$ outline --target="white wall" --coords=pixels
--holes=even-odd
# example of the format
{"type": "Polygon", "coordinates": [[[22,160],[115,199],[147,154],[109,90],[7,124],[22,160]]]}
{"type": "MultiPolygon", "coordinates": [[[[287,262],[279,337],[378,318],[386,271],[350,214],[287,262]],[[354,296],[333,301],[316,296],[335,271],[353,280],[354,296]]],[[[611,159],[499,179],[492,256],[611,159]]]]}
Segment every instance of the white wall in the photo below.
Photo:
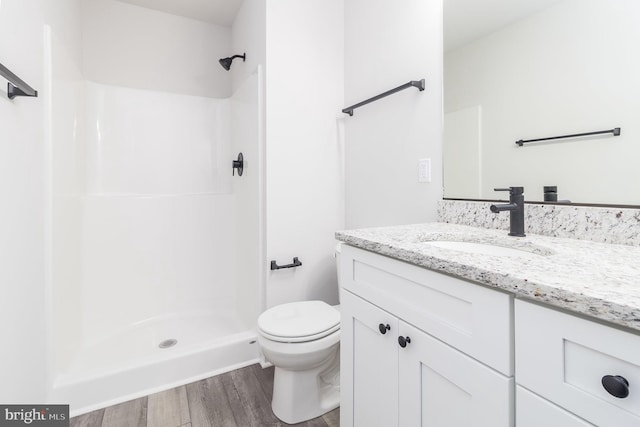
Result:
{"type": "MultiPolygon", "coordinates": [[[[543,200],[543,185],[558,185],[559,198],[588,203],[617,203],[638,204],[638,196],[625,185],[639,180],[637,160],[640,155],[640,130],[637,125],[640,112],[640,58],[635,52],[640,42],[640,3],[634,0],[566,0],[490,35],[445,54],[445,112],[451,113],[474,106],[482,105],[482,191],[479,198],[505,198],[506,194],[495,194],[492,188],[517,185],[524,186],[526,200],[543,200]],[[521,148],[514,144],[518,140],[610,129],[621,126],[622,132],[619,137],[604,136],[573,141],[566,140],[553,143],[529,144],[521,148]]],[[[450,197],[469,197],[473,195],[453,191],[445,181],[445,196],[450,197]]],[[[445,167],[454,159],[445,158],[445,167]]],[[[477,179],[469,174],[467,180],[477,179]]]]}
{"type": "Polygon", "coordinates": [[[257,66],[266,64],[266,0],[244,0],[237,14],[231,30],[232,34],[231,41],[232,48],[228,55],[246,53],[246,61],[235,59],[230,71],[232,80],[232,88],[234,93],[255,71],[257,66]]]}
{"type": "Polygon", "coordinates": [[[436,203],[442,196],[442,1],[407,0],[399,2],[380,0],[345,0],[345,106],[354,104],[412,80],[426,79],[426,88],[424,92],[411,88],[356,110],[352,118],[345,115],[346,185],[346,226],[350,228],[432,221],[436,219],[436,203]],[[418,160],[422,158],[431,158],[431,183],[418,183],[418,160]]]}
{"type": "Polygon", "coordinates": [[[83,12],[82,20],[84,44],[83,55],[85,75],[87,79],[102,83],[200,96],[227,97],[231,95],[231,75],[218,64],[218,59],[229,56],[231,44],[231,29],[112,0],[82,0],[83,12]]]}
{"type": "Polygon", "coordinates": [[[3,296],[0,305],[0,332],[4,338],[0,355],[0,401],[8,403],[45,402],[46,398],[48,371],[46,314],[48,310],[45,295],[49,292],[45,284],[46,263],[45,213],[49,208],[45,202],[51,192],[45,165],[48,153],[45,143],[46,106],[51,97],[46,89],[44,73],[45,66],[43,24],[50,24],[61,43],[67,46],[72,56],[79,51],[78,39],[77,2],[73,0],[51,2],[42,0],[3,0],[0,9],[0,61],[40,92],[38,98],[20,98],[10,101],[5,94],[6,82],[0,78],[0,121],[3,125],[0,140],[0,190],[5,208],[0,211],[0,256],[2,263],[0,270],[0,290],[3,296]]]}
{"type": "Polygon", "coordinates": [[[343,228],[341,161],[342,144],[338,137],[338,116],[343,105],[343,0],[266,0],[266,130],[267,260],[275,260],[280,264],[289,264],[296,255],[304,265],[298,268],[269,272],[267,288],[267,305],[307,299],[322,299],[332,303],[337,302],[337,286],[333,254],[335,230],[343,228]]]}

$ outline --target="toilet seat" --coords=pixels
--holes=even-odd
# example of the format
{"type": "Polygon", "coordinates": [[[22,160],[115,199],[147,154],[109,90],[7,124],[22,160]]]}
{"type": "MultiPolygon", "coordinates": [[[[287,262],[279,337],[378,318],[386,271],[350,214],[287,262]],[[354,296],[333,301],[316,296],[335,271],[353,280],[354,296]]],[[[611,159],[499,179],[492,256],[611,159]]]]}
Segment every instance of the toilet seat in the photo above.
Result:
{"type": "Polygon", "coordinates": [[[322,301],[304,301],[279,305],[267,310],[258,317],[258,327],[262,336],[273,341],[293,343],[317,340],[332,334],[340,329],[340,314],[338,310],[322,301]]]}

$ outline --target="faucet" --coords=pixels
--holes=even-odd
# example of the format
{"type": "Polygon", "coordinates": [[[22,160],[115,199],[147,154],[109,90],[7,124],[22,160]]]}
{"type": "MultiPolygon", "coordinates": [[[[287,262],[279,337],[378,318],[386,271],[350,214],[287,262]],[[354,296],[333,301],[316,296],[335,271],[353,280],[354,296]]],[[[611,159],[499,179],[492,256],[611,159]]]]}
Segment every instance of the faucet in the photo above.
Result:
{"type": "Polygon", "coordinates": [[[509,191],[510,195],[509,202],[508,204],[499,204],[490,206],[490,210],[495,213],[506,211],[510,211],[510,231],[508,236],[525,237],[524,228],[524,194],[523,196],[524,188],[522,187],[510,187],[508,188],[494,188],[494,191],[509,191]]]}

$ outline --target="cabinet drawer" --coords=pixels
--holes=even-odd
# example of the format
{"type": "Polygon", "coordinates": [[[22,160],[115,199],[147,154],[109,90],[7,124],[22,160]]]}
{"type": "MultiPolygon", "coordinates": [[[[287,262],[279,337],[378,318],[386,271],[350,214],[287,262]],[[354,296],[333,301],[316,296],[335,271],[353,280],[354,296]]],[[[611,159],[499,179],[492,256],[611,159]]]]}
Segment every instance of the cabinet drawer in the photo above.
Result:
{"type": "Polygon", "coordinates": [[[394,259],[345,245],[341,256],[339,273],[341,286],[391,313],[401,313],[404,320],[422,330],[508,376],[513,375],[513,330],[512,313],[513,301],[510,295],[488,289],[482,286],[394,259]]]}
{"type": "Polygon", "coordinates": [[[516,379],[517,383],[592,423],[602,427],[640,426],[640,336],[534,304],[518,300],[515,305],[516,345],[516,379]],[[607,392],[602,384],[602,378],[607,375],[624,377],[629,384],[629,395],[623,398],[615,397],[607,392]]]}
{"type": "Polygon", "coordinates": [[[516,390],[516,427],[537,427],[546,426],[551,427],[555,426],[562,427],[593,427],[593,425],[581,419],[557,406],[521,387],[517,385],[516,390]]]}

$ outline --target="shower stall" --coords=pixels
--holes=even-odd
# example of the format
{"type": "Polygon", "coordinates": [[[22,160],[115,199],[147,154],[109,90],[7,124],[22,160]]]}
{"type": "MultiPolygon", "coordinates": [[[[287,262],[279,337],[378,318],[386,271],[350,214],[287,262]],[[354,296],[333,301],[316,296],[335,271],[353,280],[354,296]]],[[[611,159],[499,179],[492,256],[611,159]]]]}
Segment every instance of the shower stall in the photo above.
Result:
{"type": "Polygon", "coordinates": [[[263,146],[263,75],[259,65],[228,98],[217,98],[100,83],[87,79],[82,72],[68,73],[70,61],[66,46],[49,33],[45,90],[49,95],[47,158],[49,200],[47,204],[49,332],[51,401],[69,403],[73,415],[196,380],[258,361],[255,322],[264,305],[263,146]],[[232,176],[232,161],[242,151],[245,160],[243,176],[232,176]]]}

